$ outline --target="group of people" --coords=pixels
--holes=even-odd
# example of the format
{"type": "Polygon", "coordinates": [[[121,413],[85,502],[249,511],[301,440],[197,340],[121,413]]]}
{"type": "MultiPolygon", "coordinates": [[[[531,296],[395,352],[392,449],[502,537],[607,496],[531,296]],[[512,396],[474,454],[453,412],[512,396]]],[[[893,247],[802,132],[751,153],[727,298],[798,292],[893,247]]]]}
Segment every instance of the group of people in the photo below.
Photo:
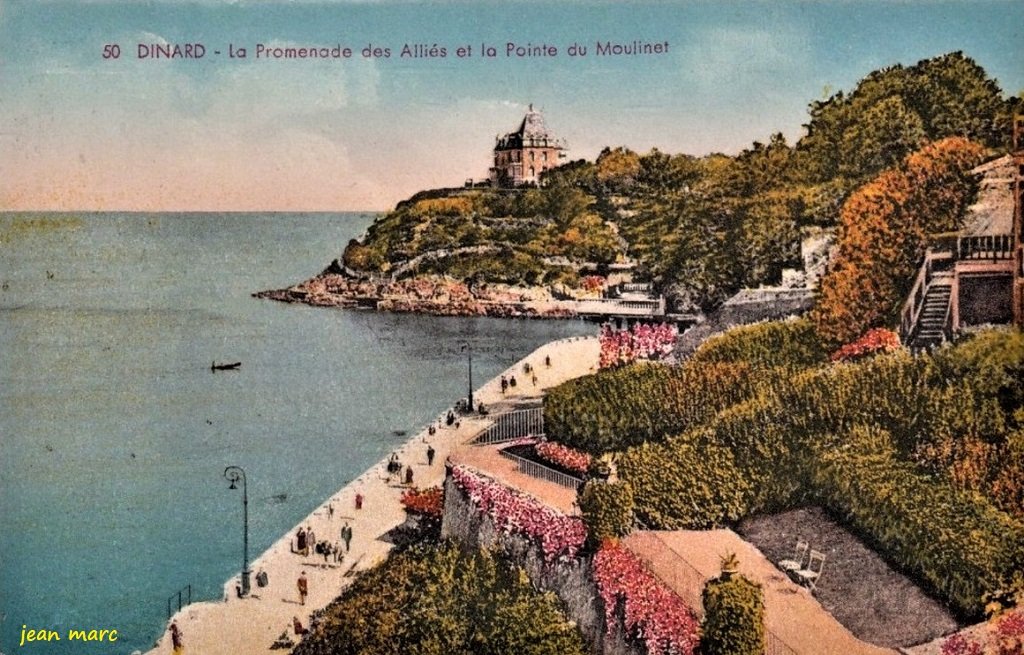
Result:
{"type": "MultiPolygon", "coordinates": [[[[398,476],[398,482],[402,482],[401,471],[401,462],[398,461],[398,452],[391,452],[391,458],[387,463],[387,479],[389,484],[391,481],[391,476],[398,476]]],[[[406,466],[406,478],[403,482],[409,485],[413,484],[413,466],[406,466]]]]}
{"type": "Polygon", "coordinates": [[[504,394],[508,391],[509,388],[514,388],[518,385],[515,377],[516,376],[512,375],[507,378],[503,374],[500,379],[501,392],[504,394]]]}

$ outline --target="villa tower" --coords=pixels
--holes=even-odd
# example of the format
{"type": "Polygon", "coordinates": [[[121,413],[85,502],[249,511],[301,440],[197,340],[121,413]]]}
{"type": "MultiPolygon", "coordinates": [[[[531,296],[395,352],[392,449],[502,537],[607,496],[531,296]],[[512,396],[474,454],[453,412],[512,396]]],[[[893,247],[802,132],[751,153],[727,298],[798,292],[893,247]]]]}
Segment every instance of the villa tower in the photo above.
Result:
{"type": "Polygon", "coordinates": [[[555,168],[566,155],[566,145],[563,140],[555,138],[548,129],[540,112],[535,111],[532,103],[517,130],[496,138],[493,165],[490,170],[490,180],[493,185],[503,187],[514,187],[523,185],[538,184],[542,172],[555,168]]]}

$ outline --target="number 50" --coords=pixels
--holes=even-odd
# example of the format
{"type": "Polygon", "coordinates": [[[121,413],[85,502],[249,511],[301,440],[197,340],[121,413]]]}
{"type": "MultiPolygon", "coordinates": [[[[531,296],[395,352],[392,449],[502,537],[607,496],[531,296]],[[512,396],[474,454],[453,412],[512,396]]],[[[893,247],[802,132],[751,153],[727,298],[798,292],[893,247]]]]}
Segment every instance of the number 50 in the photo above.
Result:
{"type": "Polygon", "coordinates": [[[119,59],[121,52],[120,46],[116,44],[108,44],[103,46],[103,50],[102,57],[105,59],[119,59]]]}

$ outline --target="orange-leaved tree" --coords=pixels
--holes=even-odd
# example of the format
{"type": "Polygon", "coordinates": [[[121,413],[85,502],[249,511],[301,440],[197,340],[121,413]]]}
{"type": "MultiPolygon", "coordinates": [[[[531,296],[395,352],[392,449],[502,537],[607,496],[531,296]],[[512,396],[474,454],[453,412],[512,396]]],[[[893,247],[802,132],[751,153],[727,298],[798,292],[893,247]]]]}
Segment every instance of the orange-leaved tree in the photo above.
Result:
{"type": "Polygon", "coordinates": [[[958,229],[973,194],[973,181],[967,173],[982,159],[983,147],[959,137],[950,137],[927,145],[905,158],[900,166],[887,170],[851,194],[842,207],[836,255],[822,280],[819,297],[811,315],[819,336],[825,344],[834,347],[850,342],[870,329],[890,322],[910,284],[924,250],[927,234],[958,229]]]}

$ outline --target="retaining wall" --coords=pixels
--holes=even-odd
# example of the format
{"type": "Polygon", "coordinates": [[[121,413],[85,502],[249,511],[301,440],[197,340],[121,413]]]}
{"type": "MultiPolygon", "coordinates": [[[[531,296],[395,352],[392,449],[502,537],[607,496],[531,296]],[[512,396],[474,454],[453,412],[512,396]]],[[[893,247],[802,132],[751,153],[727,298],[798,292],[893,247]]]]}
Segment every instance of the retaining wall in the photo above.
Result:
{"type": "Polygon", "coordinates": [[[448,538],[469,548],[500,549],[511,561],[524,570],[535,587],[556,594],[562,602],[567,616],[576,623],[593,653],[604,655],[647,655],[643,644],[625,638],[622,607],[617,607],[615,624],[607,629],[604,605],[593,577],[592,560],[589,556],[576,558],[569,562],[560,561],[545,563],[538,546],[522,535],[509,534],[496,529],[491,519],[480,511],[452,479],[449,468],[444,487],[444,509],[441,532],[443,538],[448,538]]]}

